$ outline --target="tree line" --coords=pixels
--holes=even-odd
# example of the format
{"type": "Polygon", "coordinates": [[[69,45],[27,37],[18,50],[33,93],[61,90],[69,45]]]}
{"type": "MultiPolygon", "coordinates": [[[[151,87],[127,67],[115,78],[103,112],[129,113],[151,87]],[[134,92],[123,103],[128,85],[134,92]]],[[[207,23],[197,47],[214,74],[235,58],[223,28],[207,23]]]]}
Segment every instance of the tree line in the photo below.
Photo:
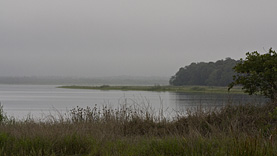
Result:
{"type": "Polygon", "coordinates": [[[209,62],[191,63],[190,65],[180,68],[178,72],[173,76],[171,77],[169,81],[170,85],[178,86],[187,85],[193,85],[214,86],[226,86],[232,82],[233,80],[233,76],[235,75],[235,71],[233,69],[239,61],[229,58],[224,59],[226,60],[219,60],[215,62],[209,62]]]}

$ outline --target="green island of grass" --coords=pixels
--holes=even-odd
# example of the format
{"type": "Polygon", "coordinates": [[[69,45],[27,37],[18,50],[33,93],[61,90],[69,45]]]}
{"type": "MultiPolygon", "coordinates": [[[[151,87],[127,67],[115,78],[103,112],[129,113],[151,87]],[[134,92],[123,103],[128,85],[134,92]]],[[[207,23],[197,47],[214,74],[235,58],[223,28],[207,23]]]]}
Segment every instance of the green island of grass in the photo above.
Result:
{"type": "Polygon", "coordinates": [[[242,94],[244,93],[241,88],[242,87],[235,87],[231,90],[228,93],[228,87],[210,86],[162,86],[158,85],[150,86],[111,86],[107,85],[97,86],[81,86],[74,85],[70,86],[60,86],[57,88],[76,89],[85,89],[104,90],[113,90],[132,91],[149,91],[166,92],[164,91],[171,92],[179,92],[198,93],[225,93],[238,94],[242,94]]]}

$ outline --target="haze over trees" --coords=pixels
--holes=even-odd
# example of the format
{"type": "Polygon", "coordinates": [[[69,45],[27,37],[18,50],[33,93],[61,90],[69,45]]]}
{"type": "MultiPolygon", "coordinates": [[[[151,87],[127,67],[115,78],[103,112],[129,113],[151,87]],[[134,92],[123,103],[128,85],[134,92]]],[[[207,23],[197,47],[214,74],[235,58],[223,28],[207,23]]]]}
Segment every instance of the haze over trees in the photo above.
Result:
{"type": "Polygon", "coordinates": [[[187,85],[193,85],[214,86],[226,86],[232,82],[233,75],[235,75],[233,68],[239,61],[229,58],[224,59],[226,60],[219,60],[215,62],[209,62],[191,63],[190,65],[180,68],[178,72],[173,76],[171,77],[170,82],[169,80],[170,85],[178,86],[187,85]]]}

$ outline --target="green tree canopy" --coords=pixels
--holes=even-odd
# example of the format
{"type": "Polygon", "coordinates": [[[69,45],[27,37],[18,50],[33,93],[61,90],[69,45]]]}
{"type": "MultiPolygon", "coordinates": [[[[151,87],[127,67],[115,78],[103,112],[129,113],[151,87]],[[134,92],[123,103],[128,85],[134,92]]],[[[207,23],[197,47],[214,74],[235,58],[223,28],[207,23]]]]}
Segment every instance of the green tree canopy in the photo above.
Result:
{"type": "Polygon", "coordinates": [[[226,86],[230,83],[232,82],[232,78],[235,73],[232,68],[239,62],[235,60],[230,58],[226,58],[225,60],[219,60],[215,62],[210,62],[206,63],[204,62],[196,63],[192,63],[188,66],[183,67],[179,69],[179,70],[175,75],[171,77],[170,82],[170,84],[175,86],[190,85],[200,85],[221,86],[226,86]]]}
{"type": "Polygon", "coordinates": [[[237,74],[233,77],[233,82],[229,84],[229,90],[235,85],[242,85],[243,89],[245,92],[251,94],[249,95],[260,93],[265,96],[272,99],[272,100],[276,99],[277,95],[277,53],[270,48],[268,53],[264,54],[260,54],[256,51],[250,53],[250,52],[246,53],[246,58],[245,60],[241,59],[240,61],[234,68],[237,74]]]}

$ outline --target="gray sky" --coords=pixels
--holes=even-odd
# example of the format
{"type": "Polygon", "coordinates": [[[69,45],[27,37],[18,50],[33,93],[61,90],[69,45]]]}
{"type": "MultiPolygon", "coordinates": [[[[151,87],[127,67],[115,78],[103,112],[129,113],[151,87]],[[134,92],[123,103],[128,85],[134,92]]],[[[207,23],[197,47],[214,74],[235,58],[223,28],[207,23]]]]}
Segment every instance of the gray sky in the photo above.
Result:
{"type": "Polygon", "coordinates": [[[0,76],[70,76],[89,77],[126,75],[137,76],[173,76],[181,66],[188,65],[192,62],[213,61],[230,57],[235,59],[244,58],[246,52],[257,50],[263,54],[271,47],[277,50],[277,19],[276,15],[277,1],[272,0],[146,0],[0,0],[0,76]]]}

